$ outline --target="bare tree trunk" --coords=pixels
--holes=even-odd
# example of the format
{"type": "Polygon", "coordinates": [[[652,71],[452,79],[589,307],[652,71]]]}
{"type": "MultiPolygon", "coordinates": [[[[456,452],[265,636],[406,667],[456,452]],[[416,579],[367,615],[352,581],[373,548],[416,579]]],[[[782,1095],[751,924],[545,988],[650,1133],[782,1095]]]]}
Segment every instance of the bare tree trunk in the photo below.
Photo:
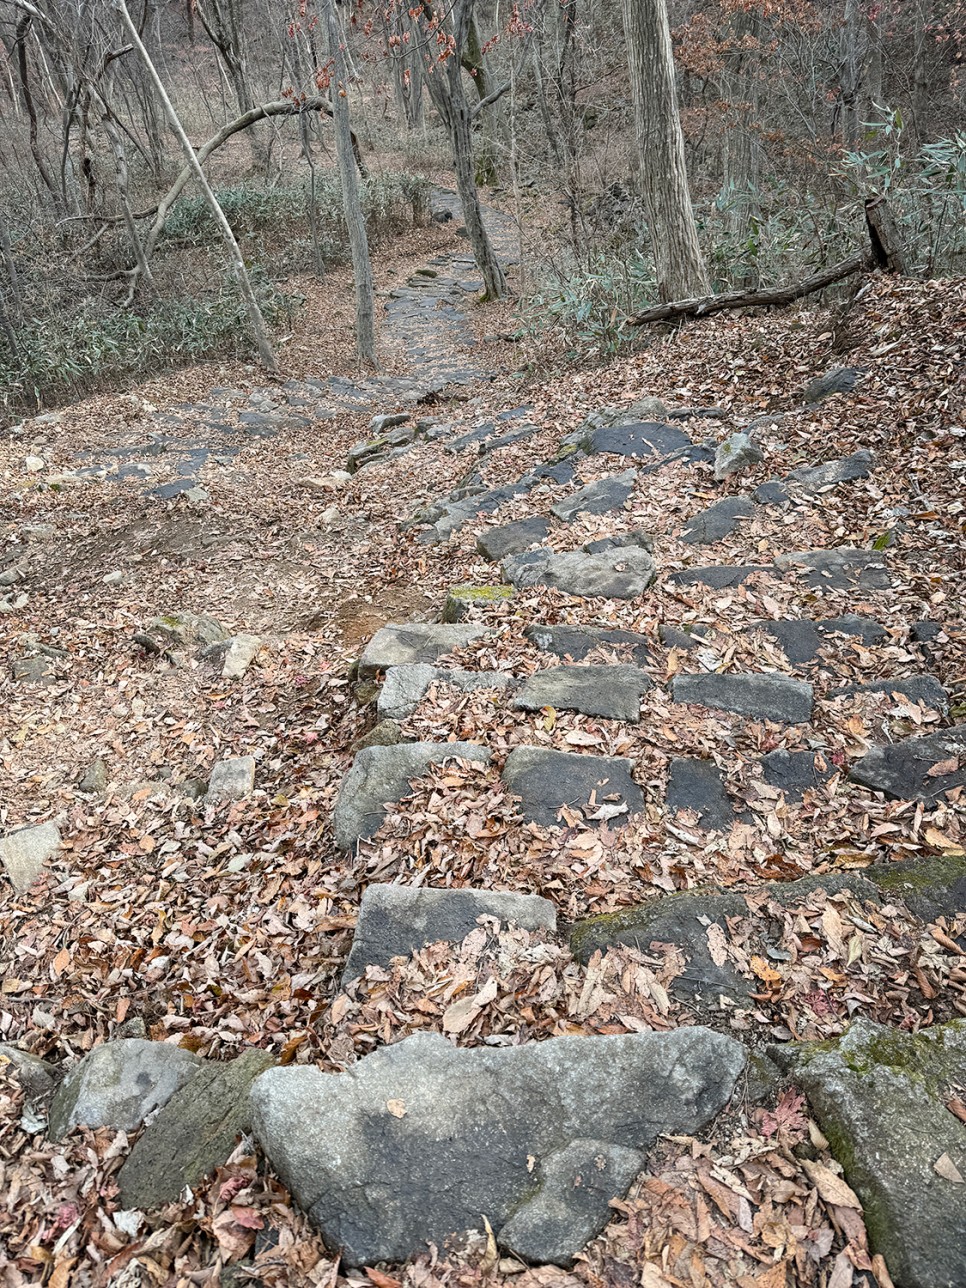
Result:
{"type": "Polygon", "coordinates": [[[710,282],[700,248],[687,179],[683,137],[677,105],[672,47],[665,0],[623,0],[623,17],[630,69],[642,187],[647,210],[659,295],[664,301],[709,293],[710,282]]]}
{"type": "Polygon", "coordinates": [[[117,188],[123,211],[124,222],[137,264],[138,272],[133,278],[127,303],[128,307],[133,301],[138,284],[142,279],[152,291],[154,282],[140,237],[130,200],[128,164],[122,138],[108,106],[102,101],[102,126],[114,157],[117,188]]]}
{"type": "Polygon", "coordinates": [[[333,67],[332,103],[337,157],[352,258],[356,301],[356,330],[357,350],[361,362],[372,366],[377,365],[376,352],[374,290],[372,272],[349,117],[346,64],[341,34],[333,0],[324,0],[327,36],[333,67]]]}
{"type": "Polygon", "coordinates": [[[131,42],[142,61],[182,147],[207,204],[225,243],[236,279],[255,337],[260,358],[267,371],[278,373],[278,364],[268,336],[268,331],[249,278],[241,251],[230,225],[210,185],[158,72],[149,55],[127,8],[126,0],[113,0],[114,6],[127,30],[131,42]]]}

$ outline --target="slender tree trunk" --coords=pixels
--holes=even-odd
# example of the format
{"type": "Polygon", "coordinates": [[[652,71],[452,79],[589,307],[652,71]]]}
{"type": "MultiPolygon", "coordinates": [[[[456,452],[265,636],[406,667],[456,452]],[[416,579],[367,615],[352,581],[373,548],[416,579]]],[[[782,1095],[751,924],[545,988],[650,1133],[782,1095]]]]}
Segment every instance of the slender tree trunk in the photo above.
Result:
{"type": "Polygon", "coordinates": [[[117,187],[128,237],[134,253],[138,269],[137,275],[133,277],[127,304],[132,304],[139,283],[142,279],[149,289],[154,290],[154,282],[141,240],[130,199],[128,164],[122,138],[108,106],[102,101],[102,125],[114,158],[117,187]]]}
{"type": "Polygon", "coordinates": [[[669,300],[704,295],[710,291],[710,282],[700,248],[688,186],[683,139],[676,99],[673,55],[665,0],[623,0],[623,15],[630,70],[642,188],[645,201],[660,299],[669,300]]]}
{"type": "Polygon", "coordinates": [[[114,5],[151,80],[197,181],[227,248],[240,293],[253,330],[260,358],[266,369],[274,373],[278,373],[278,365],[268,334],[268,330],[252,288],[241,251],[230,225],[209,183],[164,85],[142,41],[124,0],[113,0],[114,5]]]}
{"type": "Polygon", "coordinates": [[[364,364],[376,366],[376,353],[374,291],[372,272],[349,116],[347,73],[341,34],[333,0],[324,0],[327,33],[332,67],[332,99],[337,159],[341,183],[352,258],[356,301],[356,335],[358,356],[364,364]]]}

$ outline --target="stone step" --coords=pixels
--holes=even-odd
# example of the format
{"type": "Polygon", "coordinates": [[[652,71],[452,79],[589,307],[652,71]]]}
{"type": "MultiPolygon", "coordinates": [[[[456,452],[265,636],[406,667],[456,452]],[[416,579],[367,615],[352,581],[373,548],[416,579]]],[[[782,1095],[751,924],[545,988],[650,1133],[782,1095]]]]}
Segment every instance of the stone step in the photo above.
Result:
{"type": "Polygon", "coordinates": [[[642,634],[616,628],[603,628],[573,625],[558,625],[552,626],[534,625],[526,628],[523,634],[542,651],[575,662],[583,661],[591,651],[599,647],[614,649],[621,647],[629,647],[634,661],[641,665],[646,664],[651,656],[648,640],[642,634]]]}
{"type": "Polygon", "coordinates": [[[752,623],[752,627],[760,629],[776,638],[789,661],[799,666],[815,660],[821,649],[832,642],[828,637],[838,634],[858,638],[866,647],[881,643],[890,638],[888,632],[877,622],[865,617],[850,614],[826,619],[759,620],[752,623]]]}
{"type": "Polygon", "coordinates": [[[633,493],[637,480],[637,470],[629,469],[620,474],[609,476],[589,484],[551,507],[552,514],[563,522],[572,523],[582,514],[599,515],[622,509],[633,493]]]}
{"type": "Polygon", "coordinates": [[[525,681],[520,691],[512,700],[512,705],[518,709],[536,711],[546,708],[575,711],[590,716],[636,723],[640,719],[641,696],[653,687],[653,682],[644,672],[633,666],[620,664],[603,665],[562,665],[536,672],[525,681]]]}
{"type": "Polygon", "coordinates": [[[649,550],[636,546],[620,546],[595,552],[585,549],[564,553],[558,553],[546,547],[508,557],[502,564],[503,579],[520,588],[546,586],[580,598],[593,597],[631,599],[639,597],[652,585],[656,577],[655,561],[649,550]]]}
{"type": "Polygon", "coordinates": [[[628,759],[564,752],[529,746],[518,746],[509,753],[503,772],[503,779],[512,793],[520,798],[520,812],[526,820],[545,826],[559,825],[564,808],[590,822],[605,823],[611,827],[619,826],[644,809],[643,793],[631,776],[632,762],[628,759]]]}
{"type": "Polygon", "coordinates": [[[437,667],[423,663],[396,665],[387,670],[376,702],[379,719],[402,721],[413,713],[432,685],[436,683],[449,684],[463,692],[491,689],[505,691],[517,686],[519,682],[505,673],[490,671],[477,672],[437,667]]]}
{"type": "Polygon", "coordinates": [[[726,791],[721,771],[714,761],[691,757],[678,757],[670,761],[666,800],[669,812],[692,811],[697,815],[701,830],[726,832],[740,819],[726,791]]]}
{"type": "Polygon", "coordinates": [[[359,661],[358,671],[360,679],[369,679],[393,667],[417,663],[432,664],[439,658],[457,649],[468,646],[486,634],[487,627],[477,624],[413,623],[384,625],[370,640],[359,661]]]}
{"type": "Polygon", "coordinates": [[[682,532],[681,540],[689,544],[712,544],[733,534],[743,519],[750,518],[755,512],[756,506],[746,499],[739,497],[728,497],[714,504],[691,518],[682,532]]]}
{"type": "Polygon", "coordinates": [[[761,673],[742,673],[738,674],[699,674],[675,676],[672,685],[673,701],[711,708],[776,723],[796,724],[810,721],[813,707],[813,688],[809,683],[781,675],[761,673]]]}
{"type": "Polygon", "coordinates": [[[966,723],[928,735],[904,739],[891,745],[874,748],[850,767],[849,778],[855,783],[894,798],[930,802],[944,799],[959,800],[966,785],[966,723]]]}
{"type": "Polygon", "coordinates": [[[534,517],[517,521],[501,527],[487,529],[477,535],[476,545],[478,552],[491,562],[499,562],[511,555],[517,554],[543,542],[550,535],[550,524],[544,518],[534,517]]]}

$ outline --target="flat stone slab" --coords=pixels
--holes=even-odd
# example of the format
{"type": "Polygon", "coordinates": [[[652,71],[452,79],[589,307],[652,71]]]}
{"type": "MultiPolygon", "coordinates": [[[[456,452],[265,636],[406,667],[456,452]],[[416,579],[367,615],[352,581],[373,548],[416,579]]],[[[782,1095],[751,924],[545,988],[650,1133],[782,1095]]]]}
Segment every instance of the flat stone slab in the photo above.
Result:
{"type": "Polygon", "coordinates": [[[650,903],[578,922],[572,929],[570,940],[573,954],[585,964],[596,951],[606,952],[611,947],[630,947],[648,954],[652,943],[671,943],[681,948],[687,960],[685,971],[670,982],[668,991],[681,1000],[715,1005],[721,995],[738,1000],[746,999],[753,990],[749,981],[741,977],[730,959],[719,965],[713,960],[708,933],[710,924],[726,929],[725,917],[748,916],[747,904],[739,895],[714,890],[707,892],[682,892],[655,899],[650,903]]]}
{"type": "Polygon", "coordinates": [[[932,801],[940,800],[947,792],[966,785],[966,723],[929,735],[906,739],[895,744],[874,748],[852,766],[849,772],[850,781],[897,799],[932,801]]]}
{"type": "Polygon", "coordinates": [[[593,650],[598,647],[631,646],[631,655],[638,664],[645,664],[650,658],[650,650],[646,637],[638,633],[614,628],[599,628],[567,625],[551,626],[536,625],[526,628],[524,635],[542,651],[573,661],[581,661],[593,650]]]}
{"type": "Polygon", "coordinates": [[[756,507],[749,499],[741,497],[727,497],[695,515],[688,522],[681,534],[681,540],[690,544],[711,544],[732,535],[743,519],[749,518],[754,514],[756,507]]]}
{"type": "Polygon", "coordinates": [[[550,510],[556,518],[568,523],[573,522],[582,514],[598,515],[622,509],[633,493],[637,480],[637,471],[632,468],[620,474],[604,478],[586,485],[570,496],[553,505],[550,510]]]}
{"type": "Polygon", "coordinates": [[[513,587],[509,585],[463,585],[452,588],[447,594],[441,616],[442,623],[461,623],[474,609],[483,610],[508,602],[513,596],[513,587]]]}
{"type": "Polygon", "coordinates": [[[848,547],[838,547],[833,549],[790,553],[776,557],[775,568],[785,574],[798,575],[811,589],[852,590],[882,590],[890,588],[892,583],[881,552],[848,547]]]}
{"type": "Polygon", "coordinates": [[[764,756],[761,761],[764,781],[782,791],[788,800],[800,801],[806,791],[818,789],[838,772],[830,760],[820,752],[808,750],[796,751],[777,750],[764,756]]]}
{"type": "Polygon", "coordinates": [[[490,528],[478,534],[476,544],[478,552],[491,562],[500,562],[508,556],[519,553],[543,542],[550,533],[550,524],[544,518],[535,517],[520,520],[498,528],[490,528]]]}
{"type": "Polygon", "coordinates": [[[0,861],[17,894],[28,889],[41,875],[48,861],[56,854],[61,842],[60,832],[53,821],[17,829],[0,839],[0,861]]]}
{"type": "Polygon", "coordinates": [[[949,694],[933,676],[923,675],[909,677],[842,686],[831,691],[830,696],[834,698],[862,694],[896,694],[912,703],[918,703],[947,715],[949,708],[949,694]]]}
{"type": "Polygon", "coordinates": [[[707,640],[709,633],[708,629],[700,625],[689,625],[682,628],[670,625],[661,624],[658,629],[659,641],[668,648],[690,651],[699,647],[707,640]]]}
{"type": "Polygon", "coordinates": [[[342,783],[333,812],[333,828],[336,845],[341,850],[351,850],[358,840],[370,837],[377,831],[385,816],[386,806],[409,794],[411,781],[421,776],[431,766],[455,757],[485,766],[490,762],[490,751],[478,744],[457,741],[449,743],[408,743],[396,745],[367,747],[357,753],[352,766],[342,783]]]}
{"type": "Polygon", "coordinates": [[[581,598],[593,597],[631,599],[643,594],[653,583],[656,577],[656,565],[649,551],[639,546],[613,548],[597,553],[578,551],[559,554],[546,548],[511,556],[503,562],[503,578],[520,588],[544,585],[581,598]]]}
{"type": "Polygon", "coordinates": [[[210,805],[230,801],[240,801],[248,798],[254,790],[256,763],[254,757],[247,756],[218,761],[213,767],[206,795],[206,803],[210,805]]]}
{"type": "Polygon", "coordinates": [[[658,422],[631,422],[633,423],[603,426],[593,430],[587,440],[590,451],[634,458],[654,456],[666,456],[693,446],[691,438],[678,427],[658,422]]]}
{"type": "Polygon", "coordinates": [[[556,931],[556,913],[552,902],[537,896],[490,890],[413,888],[399,885],[374,884],[367,887],[362,897],[356,929],[343,975],[343,983],[361,976],[368,965],[387,966],[394,957],[406,957],[428,944],[440,941],[459,943],[478,926],[480,917],[494,918],[503,925],[513,925],[526,930],[556,931]]]}
{"type": "Polygon", "coordinates": [[[431,666],[425,663],[391,667],[387,672],[377,700],[377,711],[380,719],[402,721],[412,714],[433,684],[439,682],[450,684],[464,692],[490,689],[504,692],[518,683],[513,677],[501,672],[490,671],[476,672],[460,669],[450,669],[431,666]]]}
{"type": "MultiPolygon", "coordinates": [[[[941,916],[954,918],[966,911],[966,853],[946,853],[921,859],[915,859],[874,867],[868,871],[885,898],[891,901],[901,901],[924,923],[931,923],[941,916]]],[[[966,951],[966,926],[957,941],[966,951]]]]}
{"type": "Polygon", "coordinates": [[[815,466],[805,466],[792,470],[786,477],[784,482],[803,492],[814,493],[842,483],[868,477],[871,473],[874,465],[874,457],[872,452],[866,449],[861,449],[847,457],[834,460],[815,466]]]}
{"type": "Polygon", "coordinates": [[[819,1124],[844,1167],[846,1179],[861,1201],[872,1251],[883,1256],[895,1283],[903,1288],[948,1288],[966,1282],[966,1184],[966,1127],[946,1106],[950,1086],[966,1085],[966,1021],[960,1020],[908,1034],[858,1018],[835,1046],[808,1044],[771,1052],[782,1063],[791,1064],[795,1081],[806,1093],[819,1124]]]}
{"type": "Polygon", "coordinates": [[[207,1062],[191,1078],[189,1082],[172,1096],[139,1138],[117,1177],[124,1209],[152,1209],[177,1200],[185,1186],[193,1187],[228,1159],[240,1136],[251,1131],[251,1111],[248,1097],[252,1081],[276,1062],[273,1054],[251,1049],[229,1062],[207,1062]]]}
{"type": "Polygon", "coordinates": [[[852,393],[862,372],[856,368],[836,367],[823,374],[812,379],[805,387],[802,396],[806,403],[815,404],[834,394],[852,393]]]}
{"type": "Polygon", "coordinates": [[[93,1048],[64,1078],[51,1103],[48,1122],[48,1136],[59,1141],[79,1124],[92,1129],[104,1127],[131,1132],[135,1131],[149,1114],[162,1106],[196,1074],[203,1063],[197,1055],[183,1048],[166,1043],[137,1039],[121,1039],[93,1048]]]}
{"type": "Polygon", "coordinates": [[[513,700],[513,706],[525,710],[536,711],[546,707],[576,711],[586,715],[637,723],[640,717],[641,696],[653,686],[653,681],[640,669],[630,665],[614,664],[609,665],[562,665],[536,672],[525,681],[520,692],[513,700]]]}
{"type": "Polygon", "coordinates": [[[720,770],[714,761],[689,757],[673,758],[670,763],[667,790],[667,808],[674,813],[684,810],[694,811],[698,815],[700,828],[711,831],[728,831],[739,819],[726,792],[720,770]]]}
{"type": "Polygon", "coordinates": [[[507,758],[502,777],[510,791],[521,798],[520,811],[526,819],[544,826],[558,825],[562,806],[582,811],[585,818],[617,827],[644,809],[643,793],[631,776],[632,763],[629,759],[576,754],[525,746],[514,748],[507,758]]]}
{"type": "Polygon", "coordinates": [[[669,578],[670,582],[681,585],[706,585],[714,589],[724,589],[733,587],[741,584],[757,573],[771,572],[770,566],[762,565],[722,565],[682,569],[671,574],[669,578]]]}
{"type": "Polygon", "coordinates": [[[811,684],[785,676],[768,674],[697,674],[675,676],[672,686],[673,702],[689,703],[774,722],[793,724],[810,721],[813,704],[813,690],[811,684]]]}
{"type": "MultiPolygon", "coordinates": [[[[586,1140],[630,1151],[645,1151],[661,1132],[693,1133],[725,1105],[745,1064],[745,1052],[735,1040],[696,1026],[668,1033],[556,1038],[515,1047],[459,1049],[438,1034],[418,1034],[366,1056],[345,1073],[329,1074],[308,1066],[271,1069],[255,1082],[252,1092],[254,1129],[261,1146],[291,1192],[330,1245],[352,1266],[402,1260],[453,1235],[482,1227],[484,1213],[501,1244],[515,1243],[554,1263],[566,1264],[612,1215],[607,1201],[622,1194],[602,1181],[598,1201],[572,1194],[574,1166],[586,1140]],[[563,1203],[578,1219],[546,1223],[541,1213],[559,1214],[563,1203]]],[[[634,1160],[607,1150],[604,1169],[619,1188],[634,1160]]]]}
{"type": "Polygon", "coordinates": [[[366,647],[359,661],[359,679],[368,679],[391,667],[415,663],[433,663],[440,657],[474,642],[486,633],[486,626],[475,624],[408,623],[388,625],[377,631],[366,647]]]}
{"type": "Polygon", "coordinates": [[[877,622],[868,618],[850,614],[833,618],[817,620],[804,619],[796,620],[760,620],[753,623],[754,627],[764,630],[776,638],[789,661],[797,665],[805,664],[815,659],[821,648],[829,643],[829,636],[836,634],[857,637],[867,646],[882,642],[888,638],[888,632],[877,622]]]}

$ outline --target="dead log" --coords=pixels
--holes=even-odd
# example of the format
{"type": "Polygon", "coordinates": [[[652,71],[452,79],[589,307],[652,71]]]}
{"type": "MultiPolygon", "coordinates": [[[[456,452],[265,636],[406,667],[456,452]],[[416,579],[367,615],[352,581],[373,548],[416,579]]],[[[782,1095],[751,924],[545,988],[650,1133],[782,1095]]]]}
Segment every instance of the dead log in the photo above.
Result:
{"type": "Polygon", "coordinates": [[[872,253],[857,252],[797,283],[755,290],[741,290],[716,295],[660,304],[626,319],[626,326],[640,326],[653,322],[709,316],[722,311],[745,307],[784,306],[874,265],[876,261],[872,253]]]}
{"type": "Polygon", "coordinates": [[[865,200],[865,212],[868,231],[872,248],[872,254],[878,268],[891,273],[905,276],[907,271],[901,241],[896,222],[884,196],[879,196],[865,200]]]}

